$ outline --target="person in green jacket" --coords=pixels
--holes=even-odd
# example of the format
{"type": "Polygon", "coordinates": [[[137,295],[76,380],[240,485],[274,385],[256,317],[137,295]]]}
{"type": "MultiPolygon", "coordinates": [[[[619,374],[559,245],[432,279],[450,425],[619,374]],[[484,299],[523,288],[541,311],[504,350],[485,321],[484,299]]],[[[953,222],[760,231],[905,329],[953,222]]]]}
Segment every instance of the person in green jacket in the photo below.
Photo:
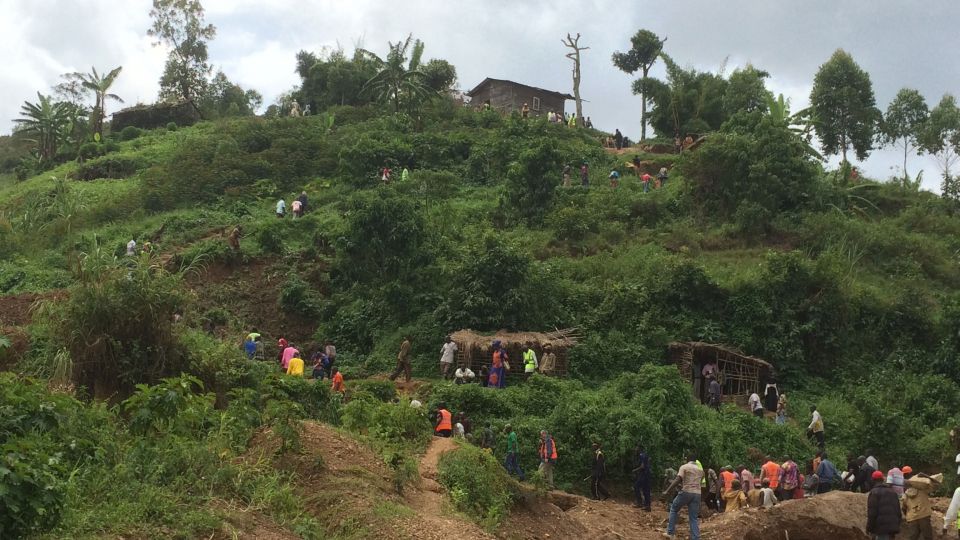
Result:
{"type": "Polygon", "coordinates": [[[516,473],[522,482],[525,480],[525,476],[519,464],[518,455],[518,441],[517,436],[510,424],[505,425],[505,431],[507,434],[507,452],[505,462],[505,467],[509,474],[516,473]]]}
{"type": "Polygon", "coordinates": [[[524,372],[526,379],[529,379],[539,368],[538,358],[532,347],[532,342],[526,342],[523,354],[524,372]]]}
{"type": "Polygon", "coordinates": [[[410,176],[409,170],[405,167],[404,167],[401,174],[401,182],[406,182],[409,178],[409,174],[410,176]]]}

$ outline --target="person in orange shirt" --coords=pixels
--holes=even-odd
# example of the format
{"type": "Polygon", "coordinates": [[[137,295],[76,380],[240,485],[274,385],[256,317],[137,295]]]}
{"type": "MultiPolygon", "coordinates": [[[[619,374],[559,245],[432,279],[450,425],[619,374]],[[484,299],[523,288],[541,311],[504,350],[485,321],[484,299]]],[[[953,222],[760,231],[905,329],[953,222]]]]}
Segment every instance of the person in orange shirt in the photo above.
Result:
{"type": "Polygon", "coordinates": [[[341,394],[345,394],[345,386],[343,380],[343,376],[336,367],[332,367],[332,378],[331,391],[336,392],[341,394]]]}
{"type": "Polygon", "coordinates": [[[725,507],[726,498],[726,494],[734,489],[733,486],[736,481],[739,485],[739,479],[737,475],[729,465],[722,468],[720,473],[721,489],[721,495],[720,502],[722,507],[725,507]]]}
{"type": "Polygon", "coordinates": [[[770,486],[771,489],[775,490],[779,487],[781,472],[781,466],[773,461],[772,457],[768,457],[766,463],[761,468],[761,478],[769,480],[770,486]]]}

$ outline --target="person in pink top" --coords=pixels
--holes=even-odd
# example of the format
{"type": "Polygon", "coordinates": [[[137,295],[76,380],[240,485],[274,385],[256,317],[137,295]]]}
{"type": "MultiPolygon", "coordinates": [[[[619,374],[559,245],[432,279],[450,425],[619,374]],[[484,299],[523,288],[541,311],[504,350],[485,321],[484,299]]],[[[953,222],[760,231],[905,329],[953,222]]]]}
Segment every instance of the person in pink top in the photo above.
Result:
{"type": "Polygon", "coordinates": [[[284,370],[288,369],[290,359],[300,352],[291,344],[286,347],[283,351],[281,361],[281,365],[284,370]]]}
{"type": "Polygon", "coordinates": [[[741,489],[746,493],[754,488],[754,478],[752,472],[747,468],[743,465],[738,467],[738,471],[740,475],[741,481],[741,489]]]}

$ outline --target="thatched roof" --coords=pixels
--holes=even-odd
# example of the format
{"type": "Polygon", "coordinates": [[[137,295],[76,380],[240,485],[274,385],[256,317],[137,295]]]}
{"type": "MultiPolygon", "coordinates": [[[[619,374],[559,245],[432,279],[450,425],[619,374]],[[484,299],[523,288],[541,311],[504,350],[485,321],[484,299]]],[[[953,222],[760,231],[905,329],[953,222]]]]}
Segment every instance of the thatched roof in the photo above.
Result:
{"type": "Polygon", "coordinates": [[[668,345],[668,349],[672,351],[674,350],[695,349],[704,350],[719,351],[730,355],[734,355],[740,358],[757,364],[768,369],[773,370],[773,366],[764,360],[756,357],[746,355],[737,349],[721,345],[702,342],[673,342],[668,345]]]}
{"type": "Polygon", "coordinates": [[[460,330],[450,334],[452,340],[460,345],[463,349],[474,348],[488,349],[495,340],[500,340],[505,347],[510,347],[516,345],[522,346],[528,341],[538,348],[549,343],[552,348],[570,348],[577,344],[579,337],[575,328],[570,328],[545,333],[535,332],[509,332],[501,331],[494,334],[481,334],[469,329],[460,330]]]}

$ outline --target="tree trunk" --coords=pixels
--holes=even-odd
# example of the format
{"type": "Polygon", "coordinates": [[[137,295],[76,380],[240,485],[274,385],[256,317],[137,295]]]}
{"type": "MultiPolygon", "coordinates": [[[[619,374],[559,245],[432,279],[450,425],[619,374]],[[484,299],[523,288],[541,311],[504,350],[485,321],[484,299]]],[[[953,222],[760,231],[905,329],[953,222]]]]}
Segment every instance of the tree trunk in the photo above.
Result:
{"type": "Polygon", "coordinates": [[[641,141],[646,140],[646,124],[647,106],[645,92],[647,85],[647,81],[649,69],[645,67],[642,74],[643,86],[644,92],[641,92],[641,141]]]}
{"type": "Polygon", "coordinates": [[[580,54],[578,49],[576,55],[573,79],[573,86],[576,108],[577,126],[583,127],[582,102],[580,95],[580,82],[581,78],[580,69],[580,54]]]}
{"type": "Polygon", "coordinates": [[[904,136],[904,158],[903,169],[905,184],[908,179],[909,181],[909,176],[907,172],[907,162],[909,143],[908,138],[904,136]]]}

